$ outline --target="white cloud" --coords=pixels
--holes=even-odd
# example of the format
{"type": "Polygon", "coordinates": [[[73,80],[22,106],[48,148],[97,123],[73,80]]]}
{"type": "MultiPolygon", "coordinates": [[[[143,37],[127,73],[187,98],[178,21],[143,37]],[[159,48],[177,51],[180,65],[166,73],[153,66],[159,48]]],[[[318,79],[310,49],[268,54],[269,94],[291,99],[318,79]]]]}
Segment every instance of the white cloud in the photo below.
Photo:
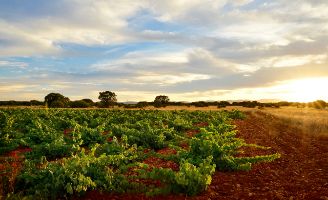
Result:
{"type": "Polygon", "coordinates": [[[327,60],[327,55],[306,55],[308,56],[291,57],[293,56],[287,57],[280,57],[274,60],[273,65],[273,67],[282,67],[299,66],[304,65],[309,63],[313,63],[320,64],[327,60]]]}
{"type": "Polygon", "coordinates": [[[216,30],[215,36],[216,34],[222,37],[229,38],[233,38],[247,42],[261,44],[265,43],[267,45],[286,45],[290,42],[286,38],[286,34],[290,32],[288,30],[291,26],[288,24],[281,23],[269,18],[270,19],[265,19],[250,21],[245,22],[231,25],[228,25],[222,29],[216,30]]]}
{"type": "Polygon", "coordinates": [[[32,85],[33,86],[21,84],[16,84],[6,85],[2,83],[0,88],[0,92],[3,93],[21,91],[27,89],[31,87],[35,87],[32,85]]]}
{"type": "Polygon", "coordinates": [[[154,85],[159,85],[163,86],[181,83],[185,82],[189,82],[197,80],[204,80],[212,78],[208,75],[204,74],[199,74],[183,73],[174,75],[168,74],[161,74],[147,73],[149,74],[144,74],[136,77],[133,79],[128,81],[129,83],[134,84],[134,83],[139,84],[148,84],[150,83],[154,85]]]}
{"type": "Polygon", "coordinates": [[[284,46],[298,39],[303,38],[307,40],[314,40],[308,35],[315,36],[324,34],[323,30],[328,31],[327,18],[327,11],[328,5],[324,3],[315,4],[304,0],[299,0],[294,2],[278,1],[271,3],[259,3],[252,9],[244,9],[240,7],[253,1],[248,0],[228,1],[224,0],[208,1],[193,0],[161,1],[148,0],[140,1],[125,1],[118,3],[114,1],[59,1],[44,5],[49,13],[37,13],[31,16],[20,15],[21,10],[15,10],[18,17],[10,18],[0,18],[0,39],[6,41],[6,48],[0,49],[0,54],[5,56],[57,55],[64,50],[60,47],[60,43],[74,43],[84,45],[95,45],[124,44],[132,41],[151,40],[163,41],[174,43],[181,43],[185,46],[188,41],[192,45],[212,45],[210,44],[199,44],[200,39],[210,36],[223,38],[241,42],[246,45],[238,48],[251,48],[260,51],[273,45],[280,45],[284,46]],[[128,19],[133,17],[143,10],[150,11],[156,18],[165,22],[178,24],[182,28],[191,29],[185,34],[179,34],[173,31],[133,30],[129,25],[128,19]],[[224,10],[227,4],[233,5],[230,11],[224,10]],[[190,39],[190,34],[195,39],[190,39]]]}
{"type": "Polygon", "coordinates": [[[188,63],[188,50],[183,51],[174,52],[152,51],[148,51],[130,52],[118,59],[100,61],[94,64],[89,67],[94,70],[101,71],[106,71],[120,73],[136,74],[152,72],[158,72],[160,71],[164,73],[166,72],[170,73],[173,71],[179,70],[178,68],[187,63],[188,63]]]}
{"type": "Polygon", "coordinates": [[[247,65],[251,66],[255,66],[259,67],[256,69],[264,68],[277,67],[295,67],[302,66],[308,64],[322,64],[327,62],[327,54],[321,54],[317,55],[313,55],[295,56],[290,55],[286,56],[281,56],[277,57],[277,56],[257,60],[256,62],[250,63],[247,65]]]}
{"type": "Polygon", "coordinates": [[[123,57],[115,62],[113,63],[116,64],[127,64],[125,63],[134,64],[147,64],[155,62],[164,63],[184,63],[188,62],[187,53],[186,49],[185,51],[179,52],[158,52],[154,51],[138,52],[132,52],[127,54],[123,57]]]}
{"type": "MultiPolygon", "coordinates": [[[[165,21],[172,21],[182,19],[180,18],[184,19],[190,12],[201,9],[208,10],[212,10],[217,9],[220,7],[224,6],[224,5],[226,1],[212,1],[204,0],[206,1],[192,0],[187,0],[165,1],[161,1],[151,0],[150,3],[150,7],[160,20],[165,21]]],[[[195,19],[194,16],[193,19],[195,19]]]]}
{"type": "Polygon", "coordinates": [[[50,3],[48,7],[55,6],[47,16],[40,15],[38,18],[34,17],[21,19],[0,19],[0,38],[6,41],[7,48],[1,48],[0,54],[8,56],[22,56],[58,54],[62,50],[58,44],[63,43],[73,43],[85,45],[96,45],[113,44],[125,42],[132,40],[133,35],[128,32],[126,18],[136,13],[141,7],[132,1],[128,1],[124,3],[117,3],[113,1],[88,1],[61,1],[61,6],[57,7],[50,3]],[[66,12],[62,12],[60,8],[64,8],[66,12]]]}
{"type": "Polygon", "coordinates": [[[23,68],[29,66],[28,63],[22,62],[18,62],[10,61],[0,60],[0,67],[16,67],[23,68]]]}

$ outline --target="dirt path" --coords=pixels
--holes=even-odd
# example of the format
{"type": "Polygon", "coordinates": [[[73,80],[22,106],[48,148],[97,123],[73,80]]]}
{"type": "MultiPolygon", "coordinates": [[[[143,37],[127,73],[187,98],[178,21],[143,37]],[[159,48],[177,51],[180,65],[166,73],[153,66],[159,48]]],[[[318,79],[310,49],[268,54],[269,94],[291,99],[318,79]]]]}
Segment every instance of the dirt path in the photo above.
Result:
{"type": "MultiPolygon", "coordinates": [[[[271,163],[255,164],[250,172],[216,172],[213,176],[212,183],[207,191],[195,197],[187,198],[190,199],[271,199],[286,199],[290,200],[303,199],[316,200],[314,199],[328,200],[328,136],[314,137],[308,134],[304,134],[301,130],[286,124],[277,118],[261,112],[249,113],[245,120],[238,120],[234,122],[239,130],[238,137],[243,138],[248,143],[253,143],[273,147],[269,150],[262,150],[246,149],[251,152],[246,155],[259,155],[257,154],[280,152],[281,158],[271,163]]],[[[104,195],[97,198],[102,199],[148,199],[143,195],[104,195]]],[[[186,196],[173,195],[163,197],[156,197],[152,199],[186,199],[186,196]]]]}

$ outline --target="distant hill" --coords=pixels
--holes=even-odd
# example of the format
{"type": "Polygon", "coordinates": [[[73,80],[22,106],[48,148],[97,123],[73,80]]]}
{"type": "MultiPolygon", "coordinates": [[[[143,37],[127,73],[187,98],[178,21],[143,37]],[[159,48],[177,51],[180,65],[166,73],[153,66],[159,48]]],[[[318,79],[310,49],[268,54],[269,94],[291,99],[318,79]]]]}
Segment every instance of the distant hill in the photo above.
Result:
{"type": "Polygon", "coordinates": [[[128,105],[133,104],[137,104],[139,102],[133,101],[128,101],[124,102],[120,102],[124,104],[130,104],[128,105]]]}
{"type": "Polygon", "coordinates": [[[252,100],[244,99],[241,99],[237,100],[226,100],[231,103],[233,102],[237,102],[252,101],[256,101],[262,103],[276,103],[281,101],[283,100],[275,99],[268,99],[252,100]]]}
{"type": "Polygon", "coordinates": [[[283,100],[275,99],[260,99],[262,100],[258,100],[258,102],[265,103],[275,103],[280,102],[283,100]]]}

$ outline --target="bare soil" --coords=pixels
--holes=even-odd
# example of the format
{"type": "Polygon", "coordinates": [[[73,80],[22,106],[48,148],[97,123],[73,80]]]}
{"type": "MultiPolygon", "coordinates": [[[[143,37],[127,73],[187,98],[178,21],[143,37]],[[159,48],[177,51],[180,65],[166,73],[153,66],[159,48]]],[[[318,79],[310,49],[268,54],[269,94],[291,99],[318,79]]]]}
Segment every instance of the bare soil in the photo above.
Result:
{"type": "MultiPolygon", "coordinates": [[[[316,137],[315,134],[311,135],[303,132],[299,129],[291,126],[278,118],[271,115],[260,112],[249,113],[247,119],[243,120],[236,120],[235,123],[239,132],[238,137],[245,139],[246,142],[272,147],[268,152],[277,152],[281,154],[281,158],[270,163],[255,164],[250,172],[216,172],[209,190],[203,194],[214,193],[209,198],[220,199],[310,199],[328,199],[328,137],[324,136],[316,137]]],[[[253,155],[260,154],[259,150],[254,150],[248,149],[253,155]]],[[[201,195],[195,199],[204,199],[201,195]]]]}
{"type": "Polygon", "coordinates": [[[182,194],[178,195],[147,197],[143,194],[117,194],[101,193],[96,191],[88,192],[82,199],[205,199],[277,199],[281,200],[284,199],[293,200],[297,199],[322,200],[328,200],[328,136],[311,134],[306,133],[294,126],[291,126],[284,121],[272,115],[263,113],[264,112],[248,112],[246,120],[235,120],[234,123],[238,131],[238,137],[245,139],[246,142],[271,147],[269,150],[250,148],[245,149],[246,153],[245,156],[273,153],[277,152],[281,154],[281,158],[269,163],[263,163],[254,165],[251,171],[225,172],[221,172],[217,171],[213,176],[212,183],[206,191],[194,197],[188,197],[182,194]]]}

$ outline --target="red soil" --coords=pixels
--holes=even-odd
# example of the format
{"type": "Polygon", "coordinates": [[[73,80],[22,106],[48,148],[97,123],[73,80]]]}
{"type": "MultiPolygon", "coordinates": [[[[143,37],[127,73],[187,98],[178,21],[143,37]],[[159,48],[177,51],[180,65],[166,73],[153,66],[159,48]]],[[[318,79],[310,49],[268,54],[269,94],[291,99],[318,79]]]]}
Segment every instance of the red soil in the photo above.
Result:
{"type": "Polygon", "coordinates": [[[106,131],[102,132],[102,135],[106,135],[110,133],[110,131],[106,131]]]}
{"type": "MultiPolygon", "coordinates": [[[[150,171],[154,168],[169,168],[173,170],[174,171],[178,171],[180,166],[176,163],[172,161],[168,161],[160,158],[151,156],[144,160],[143,163],[148,165],[150,167],[146,170],[150,171]]],[[[139,183],[147,185],[152,185],[156,187],[162,187],[163,185],[160,180],[146,179],[137,178],[133,178],[133,176],[138,176],[139,172],[136,171],[141,168],[137,167],[131,167],[125,175],[125,176],[130,177],[129,180],[130,182],[139,183]]],[[[170,155],[175,154],[178,152],[176,150],[169,148],[166,148],[159,150],[156,152],[162,155],[170,155]]],[[[151,149],[146,149],[145,148],[144,153],[149,153],[151,149]]]]}
{"type": "MultiPolygon", "coordinates": [[[[149,186],[151,185],[157,187],[161,187],[162,185],[160,181],[158,180],[148,179],[140,178],[136,178],[134,177],[139,175],[139,172],[136,171],[141,168],[137,167],[131,167],[125,175],[125,176],[129,177],[129,182],[132,183],[140,183],[149,186]]],[[[151,171],[151,168],[150,168],[146,170],[149,171],[151,171]]]]}
{"type": "MultiPolygon", "coordinates": [[[[193,137],[199,133],[200,133],[200,130],[194,129],[190,129],[192,130],[188,130],[186,131],[186,135],[191,138],[192,137],[193,137]]],[[[201,128],[201,127],[205,127],[209,125],[208,122],[197,122],[199,123],[194,123],[193,126],[201,128]]]]}
{"type": "MultiPolygon", "coordinates": [[[[132,200],[136,199],[136,194],[128,194],[124,195],[124,198],[122,195],[109,193],[107,192],[102,192],[95,190],[91,191],[88,191],[83,197],[79,198],[74,198],[72,199],[77,199],[94,200],[118,200],[122,199],[127,200],[132,200]]],[[[147,199],[147,197],[143,194],[138,194],[137,197],[139,199],[147,199]]]]}
{"type": "Polygon", "coordinates": [[[66,129],[63,131],[64,135],[67,135],[71,133],[72,131],[73,133],[73,129],[69,128],[70,129],[66,129]]]}
{"type": "Polygon", "coordinates": [[[169,168],[173,170],[174,171],[178,171],[179,169],[179,165],[176,163],[172,161],[168,161],[160,158],[154,157],[150,157],[145,160],[142,162],[148,165],[152,168],[169,168]]]}
{"type": "Polygon", "coordinates": [[[1,157],[1,162],[3,162],[0,166],[0,180],[2,180],[1,176],[2,177],[5,177],[9,181],[4,183],[0,182],[0,199],[1,197],[2,191],[6,190],[8,192],[13,192],[16,179],[22,168],[22,163],[24,160],[24,153],[32,151],[32,149],[27,147],[18,147],[18,148],[7,153],[2,156],[1,157]]]}
{"type": "Polygon", "coordinates": [[[186,130],[186,135],[191,138],[192,136],[193,138],[196,134],[200,133],[200,130],[188,130],[187,132],[186,130]]]}
{"type": "Polygon", "coordinates": [[[163,149],[157,151],[157,153],[164,155],[168,155],[177,154],[177,151],[174,149],[172,149],[167,147],[163,149]]]}
{"type": "Polygon", "coordinates": [[[183,142],[179,144],[180,147],[186,150],[188,150],[190,148],[188,143],[187,142],[183,142]]]}
{"type": "Polygon", "coordinates": [[[22,158],[22,154],[28,152],[32,151],[32,149],[27,147],[18,147],[18,148],[9,152],[3,155],[6,157],[9,157],[15,160],[20,159],[18,158],[22,158]]]}
{"type": "Polygon", "coordinates": [[[6,170],[6,165],[4,164],[0,164],[0,171],[2,171],[6,170]]]}
{"type": "Polygon", "coordinates": [[[146,154],[150,152],[152,150],[150,149],[145,149],[142,151],[146,154]]]}
{"type": "Polygon", "coordinates": [[[193,126],[200,127],[205,127],[209,125],[208,122],[197,122],[199,123],[194,123],[193,126]]]}

